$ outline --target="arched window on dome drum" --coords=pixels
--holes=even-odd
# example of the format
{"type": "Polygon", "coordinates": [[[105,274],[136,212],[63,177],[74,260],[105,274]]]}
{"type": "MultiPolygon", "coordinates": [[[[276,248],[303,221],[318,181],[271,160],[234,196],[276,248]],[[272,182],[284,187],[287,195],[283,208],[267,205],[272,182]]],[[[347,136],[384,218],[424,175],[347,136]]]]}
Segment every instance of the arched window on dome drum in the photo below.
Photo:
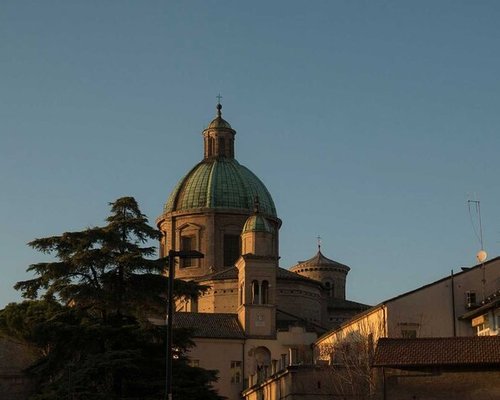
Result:
{"type": "Polygon", "coordinates": [[[264,280],[262,283],[261,290],[261,304],[268,304],[269,302],[269,284],[267,280],[264,280]]]}
{"type": "Polygon", "coordinates": [[[260,296],[259,283],[257,280],[253,280],[255,281],[252,281],[251,290],[252,288],[252,304],[259,304],[260,296]]]}

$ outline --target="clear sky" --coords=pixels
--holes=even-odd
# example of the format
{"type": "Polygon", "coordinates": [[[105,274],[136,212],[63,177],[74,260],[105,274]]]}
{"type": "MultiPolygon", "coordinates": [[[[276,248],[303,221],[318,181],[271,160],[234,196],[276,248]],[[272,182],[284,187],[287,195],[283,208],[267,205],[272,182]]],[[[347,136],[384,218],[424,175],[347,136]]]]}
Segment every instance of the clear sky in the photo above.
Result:
{"type": "Polygon", "coordinates": [[[500,255],[500,1],[421,0],[417,1],[221,1],[133,1],[117,0],[53,1],[3,0],[0,9],[0,307],[21,297],[12,287],[16,281],[31,278],[24,270],[32,263],[48,259],[25,245],[32,239],[103,224],[109,212],[108,202],[125,195],[134,196],[153,225],[175,183],[202,157],[202,130],[215,115],[216,95],[222,93],[223,115],[236,130],[236,159],[259,176],[271,192],[283,223],[280,233],[281,266],[287,268],[314,255],[319,234],[325,256],[350,265],[347,294],[350,299],[374,304],[474,264],[480,246],[470,222],[467,199],[481,199],[485,247],[491,258],[500,255]]]}

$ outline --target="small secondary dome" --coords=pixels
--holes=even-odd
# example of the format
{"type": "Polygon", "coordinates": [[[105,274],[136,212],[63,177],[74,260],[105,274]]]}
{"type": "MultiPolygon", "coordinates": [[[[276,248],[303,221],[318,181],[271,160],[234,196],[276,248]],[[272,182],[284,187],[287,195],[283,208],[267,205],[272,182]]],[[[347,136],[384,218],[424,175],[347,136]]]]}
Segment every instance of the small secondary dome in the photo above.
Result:
{"type": "Polygon", "coordinates": [[[249,217],[245,223],[243,228],[242,233],[251,232],[260,232],[273,233],[273,229],[269,223],[264,216],[260,214],[255,214],[249,217]]]}

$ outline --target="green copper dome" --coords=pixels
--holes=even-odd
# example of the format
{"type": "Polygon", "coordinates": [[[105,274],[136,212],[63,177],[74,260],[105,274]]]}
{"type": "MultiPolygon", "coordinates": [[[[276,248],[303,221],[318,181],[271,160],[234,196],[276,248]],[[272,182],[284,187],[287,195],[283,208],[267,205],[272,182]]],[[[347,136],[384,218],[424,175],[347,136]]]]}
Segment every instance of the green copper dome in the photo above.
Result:
{"type": "Polygon", "coordinates": [[[259,198],[260,206],[260,212],[273,217],[277,217],[275,206],[271,196],[268,190],[255,174],[232,158],[220,158],[206,159],[197,164],[185,177],[181,179],[168,198],[164,211],[169,212],[202,208],[225,209],[238,209],[252,212],[255,198],[259,198]]]}
{"type": "Polygon", "coordinates": [[[273,233],[273,228],[266,219],[266,218],[260,214],[255,214],[249,217],[245,223],[242,231],[243,233],[248,232],[262,232],[273,233]]]}

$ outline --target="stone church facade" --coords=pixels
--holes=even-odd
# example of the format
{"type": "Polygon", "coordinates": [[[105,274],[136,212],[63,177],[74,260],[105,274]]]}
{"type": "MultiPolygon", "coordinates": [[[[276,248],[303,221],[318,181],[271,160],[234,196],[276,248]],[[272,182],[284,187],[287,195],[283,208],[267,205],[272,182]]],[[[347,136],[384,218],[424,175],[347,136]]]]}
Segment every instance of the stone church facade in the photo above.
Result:
{"type": "Polygon", "coordinates": [[[217,386],[221,394],[231,399],[238,399],[243,389],[293,363],[310,361],[310,345],[318,336],[368,307],[345,299],[345,286],[349,267],[324,257],[319,246],[315,256],[288,269],[279,267],[279,231],[281,224],[271,194],[259,178],[235,159],[235,130],[222,117],[222,106],[218,103],[216,117],[203,132],[204,156],[179,182],[171,193],[157,222],[157,226],[164,234],[159,248],[162,256],[170,250],[196,250],[204,254],[204,259],[182,259],[176,266],[176,278],[195,281],[210,288],[201,297],[179,301],[174,321],[177,326],[195,328],[195,348],[189,353],[193,364],[208,369],[218,369],[220,378],[217,386]]]}

